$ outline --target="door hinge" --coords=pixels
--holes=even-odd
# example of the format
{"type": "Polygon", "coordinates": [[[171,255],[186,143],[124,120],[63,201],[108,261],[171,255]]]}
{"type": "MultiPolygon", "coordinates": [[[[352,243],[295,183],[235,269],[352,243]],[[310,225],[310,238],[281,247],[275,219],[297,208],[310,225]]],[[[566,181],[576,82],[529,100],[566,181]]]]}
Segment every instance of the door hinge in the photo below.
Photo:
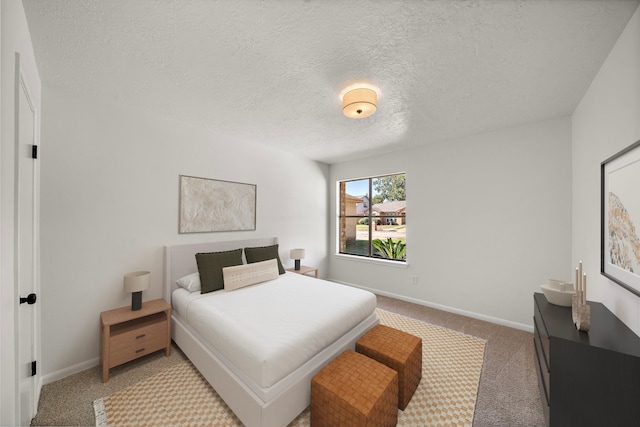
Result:
{"type": "Polygon", "coordinates": [[[37,159],[38,157],[38,146],[36,145],[32,145],[32,152],[31,154],[33,159],[37,159]]]}
{"type": "Polygon", "coordinates": [[[37,363],[36,361],[32,361],[31,364],[31,376],[35,376],[37,372],[37,363]]]}

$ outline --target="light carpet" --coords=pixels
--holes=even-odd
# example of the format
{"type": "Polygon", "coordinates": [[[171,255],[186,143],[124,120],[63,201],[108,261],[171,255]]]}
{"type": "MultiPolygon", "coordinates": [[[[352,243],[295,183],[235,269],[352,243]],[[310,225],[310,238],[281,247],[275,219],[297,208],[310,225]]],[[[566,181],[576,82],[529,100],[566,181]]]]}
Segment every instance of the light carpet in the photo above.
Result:
{"type": "MultiPolygon", "coordinates": [[[[485,340],[382,310],[376,309],[381,323],[423,338],[423,377],[414,395],[406,409],[398,412],[398,426],[472,426],[478,387],[484,358],[485,340]]],[[[241,422],[189,361],[179,364],[139,383],[94,402],[97,426],[105,427],[130,426],[181,426],[200,425],[223,426],[242,426],[241,422]]],[[[310,413],[308,408],[290,423],[290,427],[306,427],[310,425],[310,413]]]]}

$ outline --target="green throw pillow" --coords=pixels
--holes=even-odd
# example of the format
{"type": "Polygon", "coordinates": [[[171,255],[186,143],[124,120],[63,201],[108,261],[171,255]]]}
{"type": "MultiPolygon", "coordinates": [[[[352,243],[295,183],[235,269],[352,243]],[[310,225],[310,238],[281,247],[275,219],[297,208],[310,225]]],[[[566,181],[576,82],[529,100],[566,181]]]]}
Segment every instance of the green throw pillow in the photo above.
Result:
{"type": "Polygon", "coordinates": [[[280,260],[278,252],[278,244],[270,246],[244,248],[245,256],[248,263],[252,263],[264,261],[272,259],[276,259],[278,266],[279,274],[284,274],[285,270],[280,260]]]}
{"type": "Polygon", "coordinates": [[[204,294],[224,288],[223,274],[222,269],[225,267],[243,265],[242,256],[242,249],[228,251],[207,253],[197,253],[196,258],[201,284],[201,293],[204,294]]]}

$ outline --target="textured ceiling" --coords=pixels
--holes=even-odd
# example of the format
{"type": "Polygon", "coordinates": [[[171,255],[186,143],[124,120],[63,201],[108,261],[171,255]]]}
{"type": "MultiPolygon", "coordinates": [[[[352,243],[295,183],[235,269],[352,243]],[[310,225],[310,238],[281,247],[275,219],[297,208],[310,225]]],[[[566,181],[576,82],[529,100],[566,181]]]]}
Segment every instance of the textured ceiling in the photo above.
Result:
{"type": "Polygon", "coordinates": [[[229,0],[219,1],[139,0],[23,0],[42,82],[211,129],[225,142],[243,141],[264,144],[329,164],[570,114],[580,100],[639,3],[635,0],[533,0],[347,1],[229,0]],[[344,87],[359,80],[377,85],[381,93],[377,114],[365,119],[348,119],[342,115],[339,94],[344,87]]]}

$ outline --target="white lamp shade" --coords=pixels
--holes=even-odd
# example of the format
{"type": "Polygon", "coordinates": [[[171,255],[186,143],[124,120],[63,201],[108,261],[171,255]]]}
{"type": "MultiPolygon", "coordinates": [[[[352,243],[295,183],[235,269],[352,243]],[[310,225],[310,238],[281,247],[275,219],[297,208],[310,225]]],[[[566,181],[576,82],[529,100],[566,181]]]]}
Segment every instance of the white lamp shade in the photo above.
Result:
{"type": "Polygon", "coordinates": [[[304,259],[305,257],[305,249],[298,248],[296,249],[291,249],[290,254],[290,258],[296,260],[304,259]]]}
{"type": "Polygon", "coordinates": [[[377,93],[373,89],[367,88],[357,88],[346,92],[343,96],[343,112],[345,116],[352,118],[364,118],[370,116],[376,112],[377,108],[377,93]]]}
{"type": "Polygon", "coordinates": [[[124,290],[130,293],[143,291],[149,288],[150,280],[150,272],[146,271],[138,271],[130,273],[124,275],[124,290]]]}

